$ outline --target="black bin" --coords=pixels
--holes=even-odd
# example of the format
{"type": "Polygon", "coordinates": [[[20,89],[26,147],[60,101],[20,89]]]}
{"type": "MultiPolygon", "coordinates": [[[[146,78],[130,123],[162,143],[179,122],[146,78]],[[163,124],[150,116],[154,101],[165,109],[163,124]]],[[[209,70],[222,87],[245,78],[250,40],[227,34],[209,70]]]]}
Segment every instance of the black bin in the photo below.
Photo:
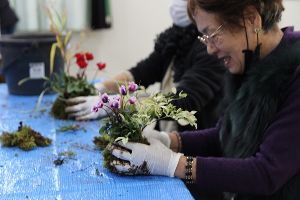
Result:
{"type": "MultiPolygon", "coordinates": [[[[5,80],[7,84],[8,88],[10,94],[21,95],[39,95],[45,88],[45,81],[43,78],[44,76],[49,77],[50,75],[50,52],[52,44],[56,42],[55,35],[50,33],[20,33],[22,34],[8,35],[3,36],[0,40],[0,51],[2,55],[2,74],[4,74],[5,80]],[[18,83],[22,79],[30,77],[30,79],[19,86],[18,83]]],[[[64,63],[60,52],[57,47],[55,55],[53,72],[58,73],[63,72],[64,63]]]]}

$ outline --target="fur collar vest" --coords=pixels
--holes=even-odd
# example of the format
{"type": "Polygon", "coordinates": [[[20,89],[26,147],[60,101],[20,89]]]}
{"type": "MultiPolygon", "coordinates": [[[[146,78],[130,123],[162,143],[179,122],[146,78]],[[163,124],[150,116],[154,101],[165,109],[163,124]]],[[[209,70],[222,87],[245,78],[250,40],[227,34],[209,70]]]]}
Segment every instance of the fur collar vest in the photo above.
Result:
{"type": "Polygon", "coordinates": [[[272,122],[274,117],[278,111],[286,96],[287,89],[295,77],[295,72],[300,63],[300,42],[296,42],[292,47],[286,48],[282,45],[277,47],[269,56],[249,66],[249,67],[243,76],[231,75],[228,74],[228,80],[224,100],[226,107],[222,121],[222,125],[220,134],[220,138],[223,150],[224,156],[235,158],[244,158],[255,154],[263,140],[265,131],[272,122]]]}

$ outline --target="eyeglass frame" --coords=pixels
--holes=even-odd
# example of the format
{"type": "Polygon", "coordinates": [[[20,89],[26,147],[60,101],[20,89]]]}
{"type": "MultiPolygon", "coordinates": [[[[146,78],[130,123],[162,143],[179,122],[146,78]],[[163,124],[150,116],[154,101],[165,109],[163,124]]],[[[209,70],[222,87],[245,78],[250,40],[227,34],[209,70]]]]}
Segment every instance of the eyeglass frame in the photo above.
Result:
{"type": "Polygon", "coordinates": [[[212,39],[216,36],[221,32],[221,28],[222,29],[224,24],[221,24],[214,32],[209,35],[204,34],[201,36],[196,37],[198,38],[200,42],[206,45],[208,45],[210,43],[215,45],[215,41],[212,39]]]}

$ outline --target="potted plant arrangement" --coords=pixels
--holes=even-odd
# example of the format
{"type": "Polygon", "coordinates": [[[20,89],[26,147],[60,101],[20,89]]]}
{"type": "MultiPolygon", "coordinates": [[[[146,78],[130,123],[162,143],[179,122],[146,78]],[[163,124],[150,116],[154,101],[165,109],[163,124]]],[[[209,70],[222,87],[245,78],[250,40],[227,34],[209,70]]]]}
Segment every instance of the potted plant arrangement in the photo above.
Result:
{"type": "Polygon", "coordinates": [[[177,121],[181,125],[186,125],[190,124],[196,128],[196,118],[194,115],[197,111],[186,111],[173,105],[172,101],[179,98],[185,98],[186,94],[181,92],[177,95],[175,88],[171,93],[165,94],[159,92],[152,94],[145,98],[139,98],[140,94],[145,93],[145,89],[133,82],[130,82],[126,85],[121,85],[119,89],[119,94],[110,98],[109,98],[107,94],[100,94],[99,103],[92,108],[96,113],[100,109],[104,109],[108,112],[108,117],[102,121],[102,126],[99,131],[101,135],[94,138],[94,142],[99,149],[101,150],[104,157],[104,166],[113,172],[117,172],[110,164],[112,160],[112,156],[109,150],[110,145],[121,140],[123,143],[132,142],[136,142],[148,144],[147,139],[142,136],[142,132],[144,128],[158,120],[169,118],[177,121]]]}
{"type": "MultiPolygon", "coordinates": [[[[51,109],[51,113],[55,118],[62,119],[69,119],[65,111],[66,104],[65,100],[69,98],[80,96],[87,96],[96,94],[96,89],[92,84],[88,82],[86,74],[86,70],[90,62],[94,59],[94,55],[89,52],[77,52],[72,54],[70,49],[68,49],[69,44],[71,36],[71,31],[65,31],[66,21],[65,17],[60,17],[58,14],[54,20],[54,15],[49,8],[48,11],[48,16],[50,20],[51,26],[51,30],[56,36],[56,42],[52,46],[50,54],[50,65],[52,70],[54,64],[54,60],[56,49],[58,48],[64,60],[65,65],[63,73],[53,75],[52,78],[47,80],[47,86],[52,90],[58,94],[58,96],[53,105],[51,109]],[[71,75],[70,70],[72,65],[77,65],[78,69],[76,75],[71,75]]],[[[105,69],[105,63],[100,62],[96,63],[96,71],[105,69]]]]}
{"type": "MultiPolygon", "coordinates": [[[[89,61],[93,60],[93,54],[88,52],[83,52],[75,54],[76,60],[76,64],[78,67],[78,71],[75,77],[66,72],[59,75],[54,75],[52,79],[49,79],[48,84],[51,89],[58,94],[58,96],[53,104],[51,109],[51,113],[55,118],[62,119],[68,119],[67,113],[65,111],[66,104],[65,99],[82,96],[96,95],[96,88],[92,84],[87,81],[86,72],[87,67],[89,61]]],[[[105,63],[100,63],[100,62],[96,64],[98,68],[97,70],[103,70],[105,67],[105,63]]]]}

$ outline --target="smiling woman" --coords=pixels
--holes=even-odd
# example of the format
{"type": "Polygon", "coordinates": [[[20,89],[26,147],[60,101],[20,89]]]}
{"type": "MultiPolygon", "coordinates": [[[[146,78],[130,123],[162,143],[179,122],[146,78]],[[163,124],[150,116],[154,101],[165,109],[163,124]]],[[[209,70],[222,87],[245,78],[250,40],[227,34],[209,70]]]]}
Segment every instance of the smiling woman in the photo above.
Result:
{"type": "MultiPolygon", "coordinates": [[[[175,132],[168,133],[171,144],[167,146],[153,137],[149,146],[144,146],[140,144],[130,144],[129,148],[132,152],[123,152],[127,156],[122,156],[121,150],[112,152],[115,157],[129,161],[140,159],[143,153],[142,161],[151,161],[160,172],[165,171],[169,172],[169,167],[176,165],[175,173],[160,173],[169,176],[176,176],[185,180],[187,184],[195,183],[194,187],[200,192],[214,193],[212,199],[219,199],[214,195],[223,194],[225,199],[246,200],[269,199],[275,200],[292,199],[300,199],[299,185],[300,181],[300,154],[298,146],[300,142],[300,127],[299,123],[300,111],[300,32],[295,32],[291,26],[280,30],[278,23],[283,9],[282,0],[233,0],[229,1],[219,0],[188,0],[188,6],[190,15],[196,24],[199,32],[206,34],[205,38],[213,38],[222,23],[222,30],[217,43],[207,42],[207,52],[223,60],[227,69],[225,96],[223,100],[224,111],[220,121],[214,128],[195,131],[175,132]],[[180,153],[162,156],[168,147],[175,151],[180,153]],[[143,149],[139,153],[136,149],[143,149]]],[[[208,199],[206,198],[196,196],[200,199],[208,199]]]]}
{"type": "MultiPolygon", "coordinates": [[[[211,33],[209,37],[206,35],[200,38],[207,46],[208,53],[215,54],[218,58],[223,59],[225,65],[232,74],[242,74],[249,63],[249,58],[253,56],[253,55],[250,51],[255,52],[257,46],[260,51],[259,53],[263,56],[267,55],[271,49],[275,47],[282,36],[282,34],[277,25],[277,30],[274,29],[274,23],[277,23],[280,19],[283,6],[277,3],[270,5],[261,1],[256,1],[256,4],[251,1],[246,1],[245,4],[235,5],[234,2],[228,2],[227,9],[225,5],[218,1],[198,1],[197,3],[192,1],[190,4],[190,15],[197,24],[198,30],[205,34],[211,33]],[[270,36],[272,34],[275,40],[265,40],[269,43],[260,48],[259,44],[261,40],[270,36]],[[219,32],[222,31],[222,38],[220,41],[219,32]],[[247,11],[242,7],[246,5],[248,6],[247,11]],[[194,9],[198,6],[203,6],[196,9],[194,9]],[[210,12],[201,12],[206,10],[210,12]]],[[[254,57],[257,57],[261,55],[254,55],[254,57]]]]}
{"type": "Polygon", "coordinates": [[[209,43],[213,45],[217,45],[219,40],[219,34],[221,33],[223,26],[223,24],[221,24],[215,31],[208,35],[203,34],[202,36],[198,36],[198,39],[203,43],[206,45],[210,44],[209,43]]]}

